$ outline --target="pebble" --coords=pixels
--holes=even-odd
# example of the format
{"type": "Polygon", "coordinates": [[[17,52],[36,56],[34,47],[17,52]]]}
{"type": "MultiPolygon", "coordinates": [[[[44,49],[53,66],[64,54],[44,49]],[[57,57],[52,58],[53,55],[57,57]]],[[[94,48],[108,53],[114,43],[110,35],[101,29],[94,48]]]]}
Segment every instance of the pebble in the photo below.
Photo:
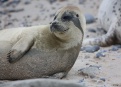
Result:
{"type": "Polygon", "coordinates": [[[19,4],[21,0],[11,0],[10,2],[6,4],[6,6],[17,5],[19,4]]]}
{"type": "Polygon", "coordinates": [[[91,28],[87,30],[90,32],[96,33],[96,30],[95,29],[91,29],[91,28]]]}
{"type": "Polygon", "coordinates": [[[99,79],[105,82],[107,80],[105,78],[101,78],[99,79]]]}
{"type": "Polygon", "coordinates": [[[24,4],[28,5],[29,4],[31,3],[30,0],[25,0],[24,4]]]}
{"type": "Polygon", "coordinates": [[[94,46],[89,46],[83,47],[82,46],[81,51],[90,52],[88,53],[93,53],[99,50],[100,48],[101,47],[96,45],[94,46]]]}
{"type": "Polygon", "coordinates": [[[102,50],[96,53],[96,58],[105,57],[106,56],[105,53],[107,51],[104,50],[102,50]]]}
{"type": "Polygon", "coordinates": [[[88,13],[85,14],[86,22],[87,24],[94,23],[96,19],[95,17],[94,19],[94,16],[88,13]]]}
{"type": "Polygon", "coordinates": [[[79,0],[79,4],[83,4],[85,1],[86,0],[79,0]]]}

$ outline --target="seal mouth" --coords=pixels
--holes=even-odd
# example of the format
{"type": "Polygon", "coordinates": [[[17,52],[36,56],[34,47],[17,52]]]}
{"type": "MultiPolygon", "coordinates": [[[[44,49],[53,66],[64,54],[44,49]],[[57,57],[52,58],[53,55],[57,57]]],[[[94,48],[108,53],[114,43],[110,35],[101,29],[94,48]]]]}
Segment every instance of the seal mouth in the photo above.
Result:
{"type": "Polygon", "coordinates": [[[63,33],[68,31],[69,29],[70,28],[65,28],[62,26],[58,24],[54,25],[56,24],[53,25],[52,23],[50,27],[51,32],[58,32],[63,33]]]}

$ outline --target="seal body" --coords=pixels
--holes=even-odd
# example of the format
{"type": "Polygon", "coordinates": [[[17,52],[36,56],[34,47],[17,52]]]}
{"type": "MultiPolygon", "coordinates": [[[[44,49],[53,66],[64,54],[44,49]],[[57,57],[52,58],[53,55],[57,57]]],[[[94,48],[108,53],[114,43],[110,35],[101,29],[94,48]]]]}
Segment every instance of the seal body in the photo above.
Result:
{"type": "Polygon", "coordinates": [[[20,79],[39,78],[44,78],[48,77],[53,78],[61,78],[65,76],[71,68],[75,62],[78,56],[83,38],[83,32],[82,32],[85,27],[86,26],[81,24],[86,24],[82,14],[78,8],[74,6],[68,6],[64,8],[63,8],[57,13],[59,13],[57,17],[57,18],[54,19],[52,24],[29,27],[10,29],[1,30],[0,33],[0,79],[20,79]],[[62,15],[65,16],[65,12],[73,12],[75,13],[70,13],[68,14],[73,14],[73,18],[71,15],[74,21],[70,20],[71,21],[67,21],[68,17],[71,17],[66,15],[64,22],[61,22],[62,16],[62,15]],[[79,18],[74,18],[74,16],[77,11],[79,18]],[[55,25],[55,21],[58,21],[58,26],[57,23],[55,25]],[[63,24],[67,23],[66,25],[63,24]],[[79,28],[80,26],[81,30],[79,28]]]}
{"type": "Polygon", "coordinates": [[[99,23],[104,30],[108,32],[104,35],[96,38],[90,38],[85,40],[83,44],[84,45],[90,44],[91,45],[96,45],[105,46],[109,46],[115,44],[121,44],[121,1],[119,0],[103,0],[101,4],[99,9],[98,16],[99,23]]]}

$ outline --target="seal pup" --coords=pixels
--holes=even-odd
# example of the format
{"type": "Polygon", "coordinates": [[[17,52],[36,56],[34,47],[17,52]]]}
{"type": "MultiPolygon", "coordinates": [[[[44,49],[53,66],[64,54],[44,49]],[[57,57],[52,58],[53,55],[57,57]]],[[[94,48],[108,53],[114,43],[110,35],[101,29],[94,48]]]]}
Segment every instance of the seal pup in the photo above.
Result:
{"type": "Polygon", "coordinates": [[[82,42],[83,38],[83,30],[84,30],[86,26],[86,22],[83,14],[78,7],[74,6],[67,6],[65,7],[60,9],[56,14],[53,21],[52,20],[51,24],[45,25],[36,26],[19,28],[1,30],[0,33],[0,79],[5,79],[12,80],[21,79],[40,78],[47,78],[45,77],[52,78],[63,78],[73,66],[78,56],[82,42]]]}
{"type": "Polygon", "coordinates": [[[121,1],[119,0],[103,0],[99,9],[98,17],[99,23],[104,30],[108,32],[105,34],[105,35],[97,37],[98,38],[92,38],[86,39],[83,41],[83,45],[95,45],[104,46],[108,46],[116,44],[121,44],[121,1]]]}

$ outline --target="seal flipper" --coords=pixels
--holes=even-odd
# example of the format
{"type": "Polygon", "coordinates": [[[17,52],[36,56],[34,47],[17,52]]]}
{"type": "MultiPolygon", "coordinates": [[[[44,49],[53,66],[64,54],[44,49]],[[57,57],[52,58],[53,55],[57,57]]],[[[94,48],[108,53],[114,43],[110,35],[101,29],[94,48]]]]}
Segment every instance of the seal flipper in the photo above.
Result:
{"type": "Polygon", "coordinates": [[[27,37],[23,38],[22,38],[12,47],[7,56],[9,62],[12,63],[16,62],[17,61],[25,55],[23,54],[25,54],[30,50],[34,43],[34,39],[31,37],[27,38],[27,37]]]}
{"type": "Polygon", "coordinates": [[[118,21],[116,21],[112,23],[107,33],[107,34],[104,35],[96,38],[89,38],[84,40],[82,44],[82,46],[91,45],[98,45],[103,47],[112,45],[117,44],[116,30],[117,22],[118,21]]]}

